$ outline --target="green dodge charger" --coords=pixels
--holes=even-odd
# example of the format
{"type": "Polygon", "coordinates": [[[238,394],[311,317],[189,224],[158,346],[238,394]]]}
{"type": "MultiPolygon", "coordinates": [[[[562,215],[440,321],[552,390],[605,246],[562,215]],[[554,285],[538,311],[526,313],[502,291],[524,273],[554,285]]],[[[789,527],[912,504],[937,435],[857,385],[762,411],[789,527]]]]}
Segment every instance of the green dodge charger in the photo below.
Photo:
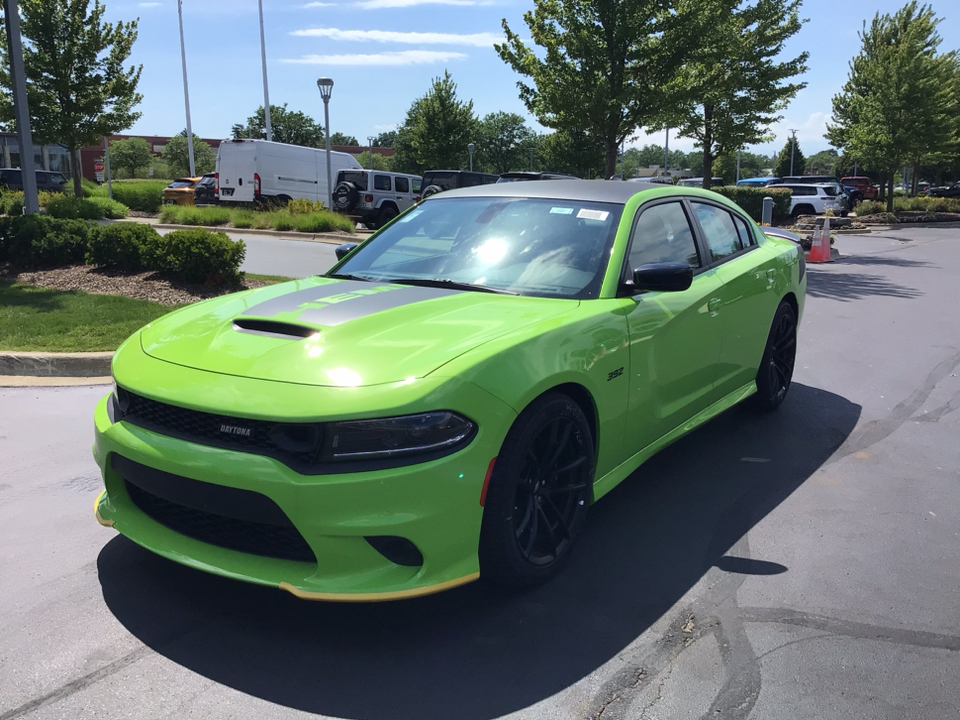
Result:
{"type": "Polygon", "coordinates": [[[542,582],[564,566],[592,505],[661,448],[745,399],[761,410],[775,409],[789,392],[806,287],[804,256],[798,243],[766,234],[734,204],[714,192],[634,183],[560,180],[487,185],[444,192],[416,205],[358,246],[341,246],[339,262],[324,275],[225,296],[177,310],[143,328],[123,344],[113,360],[115,388],[96,408],[94,453],[106,485],[96,504],[96,519],[158,555],[221,576],[282,588],[301,598],[358,601],[413,597],[483,579],[520,586],[542,582]]]}

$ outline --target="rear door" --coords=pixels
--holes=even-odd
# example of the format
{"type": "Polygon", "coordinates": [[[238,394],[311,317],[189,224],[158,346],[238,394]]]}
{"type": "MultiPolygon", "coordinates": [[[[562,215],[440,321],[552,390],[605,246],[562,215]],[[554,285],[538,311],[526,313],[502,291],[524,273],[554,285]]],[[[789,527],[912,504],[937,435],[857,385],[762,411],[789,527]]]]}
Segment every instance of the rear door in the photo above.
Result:
{"type": "Polygon", "coordinates": [[[256,171],[256,144],[252,142],[224,142],[219,146],[217,160],[217,169],[220,192],[219,197],[222,202],[253,202],[255,190],[254,175],[256,171]]]}

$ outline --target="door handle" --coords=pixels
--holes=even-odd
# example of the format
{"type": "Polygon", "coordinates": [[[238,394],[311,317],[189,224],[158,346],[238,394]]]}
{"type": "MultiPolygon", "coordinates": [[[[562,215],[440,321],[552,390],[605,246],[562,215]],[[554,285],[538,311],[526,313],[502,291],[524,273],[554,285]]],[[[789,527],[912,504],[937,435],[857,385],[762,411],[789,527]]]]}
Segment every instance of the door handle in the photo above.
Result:
{"type": "Polygon", "coordinates": [[[712,298],[708,303],[708,309],[710,313],[715,313],[721,308],[723,303],[720,298],[712,298]]]}

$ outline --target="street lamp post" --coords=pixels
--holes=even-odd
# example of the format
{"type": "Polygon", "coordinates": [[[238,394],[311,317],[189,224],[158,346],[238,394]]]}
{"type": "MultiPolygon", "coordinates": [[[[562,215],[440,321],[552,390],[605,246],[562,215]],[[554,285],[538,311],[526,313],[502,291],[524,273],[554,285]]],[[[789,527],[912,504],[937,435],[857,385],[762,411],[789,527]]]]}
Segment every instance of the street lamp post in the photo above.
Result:
{"type": "Polygon", "coordinates": [[[372,136],[368,136],[368,147],[370,156],[369,160],[370,164],[370,170],[374,170],[373,159],[372,144],[375,139],[376,138],[372,136]]]}
{"type": "Polygon", "coordinates": [[[332,189],[330,145],[329,104],[334,84],[333,80],[329,78],[318,78],[317,85],[324,103],[325,119],[326,151],[326,175],[327,183],[328,209],[332,211],[333,206],[332,199],[332,189]]]}
{"type": "Polygon", "coordinates": [[[186,118],[186,131],[188,150],[188,160],[190,175],[191,177],[195,176],[195,160],[190,112],[186,62],[182,15],[182,0],[178,0],[178,12],[182,60],[186,118]]]}
{"type": "Polygon", "coordinates": [[[469,154],[469,168],[472,173],[473,170],[473,158],[475,147],[475,143],[469,143],[467,147],[469,154]]]}
{"type": "Polygon", "coordinates": [[[530,171],[533,172],[534,168],[534,155],[535,149],[530,147],[529,151],[530,155],[530,171]]]}

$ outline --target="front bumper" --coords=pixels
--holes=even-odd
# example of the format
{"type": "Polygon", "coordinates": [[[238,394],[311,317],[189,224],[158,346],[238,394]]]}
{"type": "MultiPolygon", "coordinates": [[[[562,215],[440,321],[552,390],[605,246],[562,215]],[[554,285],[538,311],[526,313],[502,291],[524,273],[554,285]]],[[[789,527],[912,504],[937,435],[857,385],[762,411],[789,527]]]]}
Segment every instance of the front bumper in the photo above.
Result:
{"type": "MultiPolygon", "coordinates": [[[[430,403],[468,415],[480,428],[472,442],[454,454],[429,462],[377,471],[305,476],[266,456],[207,446],[159,434],[123,421],[112,422],[106,397],[96,409],[94,456],[101,469],[106,489],[95,504],[97,519],[151,551],[188,566],[238,580],[278,587],[304,598],[355,601],[386,600],[432,593],[477,579],[479,570],[477,551],[482,509],[479,503],[486,471],[515,415],[512,410],[477,387],[458,380],[421,381],[430,403]],[[131,497],[130,479],[121,475],[139,466],[209,490],[209,484],[258,494],[279,508],[315,557],[315,561],[285,559],[232,549],[176,531],[143,508],[142,496],[131,497]],[[422,555],[422,565],[397,564],[375,549],[366,538],[399,537],[412,543],[422,555]]],[[[275,396],[283,384],[216,375],[166,363],[141,355],[138,362],[164,372],[165,403],[186,404],[178,389],[193,386],[191,405],[225,411],[217,402],[225,387],[241,392],[250,404],[279,408],[275,396]]],[[[301,399],[317,407],[330,407],[330,388],[294,386],[301,399]]],[[[145,387],[130,388],[145,395],[145,387]]],[[[411,393],[409,385],[397,391],[411,393]]]]}

